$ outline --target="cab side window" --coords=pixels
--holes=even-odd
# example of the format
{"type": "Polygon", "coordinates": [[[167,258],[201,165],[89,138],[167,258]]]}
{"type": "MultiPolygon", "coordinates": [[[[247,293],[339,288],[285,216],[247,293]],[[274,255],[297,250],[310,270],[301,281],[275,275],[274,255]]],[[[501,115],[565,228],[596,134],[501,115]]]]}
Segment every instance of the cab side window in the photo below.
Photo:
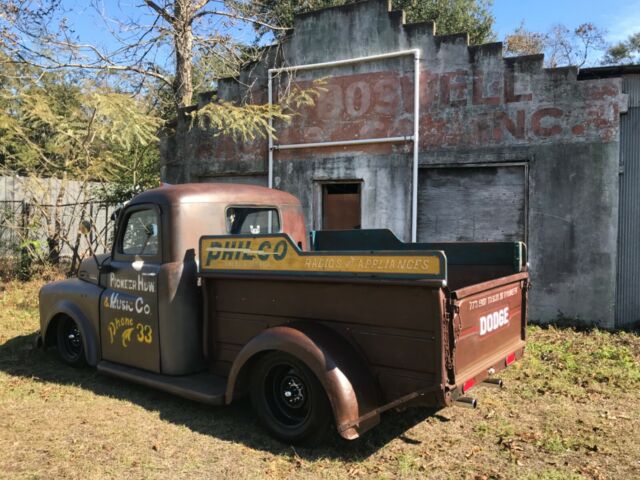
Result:
{"type": "Polygon", "coordinates": [[[157,255],[159,250],[158,227],[158,215],[154,209],[137,210],[130,214],[125,221],[125,225],[119,252],[126,255],[133,255],[150,256],[157,255]]]}
{"type": "Polygon", "coordinates": [[[280,231],[280,221],[277,209],[268,207],[229,207],[226,212],[227,233],[232,234],[255,234],[276,233],[280,231]],[[269,230],[269,221],[271,221],[271,227],[269,230]]]}

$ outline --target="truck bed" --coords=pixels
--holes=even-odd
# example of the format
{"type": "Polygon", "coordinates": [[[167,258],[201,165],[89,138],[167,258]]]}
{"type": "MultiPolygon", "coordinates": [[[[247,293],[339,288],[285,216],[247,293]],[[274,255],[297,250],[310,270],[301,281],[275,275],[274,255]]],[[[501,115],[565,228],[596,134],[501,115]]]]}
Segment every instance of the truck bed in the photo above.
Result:
{"type": "Polygon", "coordinates": [[[527,282],[526,253],[522,243],[478,244],[405,244],[385,233],[361,231],[347,234],[316,234],[313,252],[302,252],[284,235],[237,238],[218,236],[202,237],[200,243],[200,259],[214,251],[208,262],[201,260],[200,271],[206,304],[205,322],[210,326],[207,355],[212,373],[225,377],[245,344],[261,332],[282,325],[313,325],[326,330],[344,350],[354,350],[370,372],[379,394],[376,404],[360,410],[363,417],[406,403],[434,406],[449,405],[472,387],[522,355],[525,335],[527,282]],[[421,258],[429,268],[422,272],[368,270],[329,268],[338,265],[422,265],[421,258]],[[289,242],[279,264],[273,256],[282,241],[289,242]],[[362,235],[369,237],[370,242],[363,241],[362,235]]]}

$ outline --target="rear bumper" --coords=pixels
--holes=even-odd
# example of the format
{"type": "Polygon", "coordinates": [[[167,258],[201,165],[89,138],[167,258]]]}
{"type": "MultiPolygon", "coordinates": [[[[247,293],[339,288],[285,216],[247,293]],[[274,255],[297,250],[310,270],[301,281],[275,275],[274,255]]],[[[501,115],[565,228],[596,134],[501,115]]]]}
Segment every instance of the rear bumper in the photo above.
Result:
{"type": "Polygon", "coordinates": [[[495,355],[485,362],[479,364],[471,371],[466,371],[456,374],[456,384],[451,390],[451,395],[447,396],[448,404],[452,403],[458,398],[466,394],[470,389],[508,367],[512,363],[521,359],[524,355],[525,345],[525,341],[520,341],[510,345],[495,355]],[[473,386],[464,391],[464,385],[473,380],[473,386]],[[511,362],[511,356],[515,357],[511,362]]]}

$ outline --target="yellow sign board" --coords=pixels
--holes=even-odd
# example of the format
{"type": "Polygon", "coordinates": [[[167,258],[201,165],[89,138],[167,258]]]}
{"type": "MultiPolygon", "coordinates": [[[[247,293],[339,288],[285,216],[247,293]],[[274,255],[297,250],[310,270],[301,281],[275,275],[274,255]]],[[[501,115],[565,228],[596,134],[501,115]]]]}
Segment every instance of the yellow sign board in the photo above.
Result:
{"type": "Polygon", "coordinates": [[[442,251],[396,251],[302,252],[285,233],[271,235],[241,235],[201,237],[200,242],[200,269],[201,273],[212,272],[260,272],[302,274],[344,275],[439,279],[446,279],[446,261],[442,251]]]}

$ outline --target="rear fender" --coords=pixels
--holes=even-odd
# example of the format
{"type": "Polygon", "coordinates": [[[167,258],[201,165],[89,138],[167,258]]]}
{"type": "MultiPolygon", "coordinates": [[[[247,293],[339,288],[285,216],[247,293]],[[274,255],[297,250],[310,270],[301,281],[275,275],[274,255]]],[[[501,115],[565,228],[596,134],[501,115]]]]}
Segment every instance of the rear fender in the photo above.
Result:
{"type": "Polygon", "coordinates": [[[77,324],[82,336],[87,364],[92,366],[96,366],[99,360],[99,354],[98,337],[94,327],[88,319],[75,304],[67,300],[62,300],[57,302],[51,311],[55,312],[45,323],[45,327],[42,333],[42,337],[45,347],[55,343],[56,327],[58,319],[62,316],[65,315],[73,319],[77,324]]]}
{"type": "Polygon", "coordinates": [[[365,421],[358,422],[359,418],[371,412],[380,405],[378,390],[371,374],[364,361],[352,345],[336,332],[324,326],[302,322],[295,322],[286,326],[277,326],[263,331],[248,342],[239,353],[234,362],[230,371],[225,400],[227,404],[232,402],[237,382],[248,374],[252,360],[258,358],[260,354],[270,351],[279,351],[287,353],[301,360],[316,376],[323,386],[333,411],[335,421],[339,434],[346,439],[355,439],[367,430],[379,423],[379,414],[369,415],[365,421]]]}

